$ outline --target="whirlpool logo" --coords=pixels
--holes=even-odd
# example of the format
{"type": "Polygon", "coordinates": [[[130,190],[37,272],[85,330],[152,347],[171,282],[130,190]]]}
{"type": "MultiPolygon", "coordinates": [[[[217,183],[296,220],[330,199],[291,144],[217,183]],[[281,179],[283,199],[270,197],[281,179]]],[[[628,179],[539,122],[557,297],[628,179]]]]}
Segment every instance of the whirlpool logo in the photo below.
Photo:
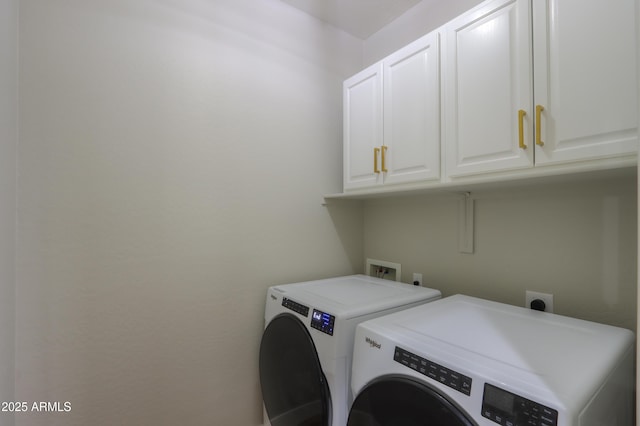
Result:
{"type": "Polygon", "coordinates": [[[369,347],[379,349],[381,348],[381,344],[374,340],[368,337],[365,337],[365,341],[371,346],[369,347]]]}

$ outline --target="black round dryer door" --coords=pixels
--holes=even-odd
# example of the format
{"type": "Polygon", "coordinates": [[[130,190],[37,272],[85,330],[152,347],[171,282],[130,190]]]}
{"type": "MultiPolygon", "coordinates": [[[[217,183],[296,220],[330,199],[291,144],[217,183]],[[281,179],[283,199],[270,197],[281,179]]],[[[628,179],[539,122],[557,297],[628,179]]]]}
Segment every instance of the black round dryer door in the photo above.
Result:
{"type": "Polygon", "coordinates": [[[322,370],[314,343],[305,325],[293,315],[285,313],[277,316],[269,323],[264,332],[260,347],[259,369],[262,394],[266,411],[272,426],[331,426],[331,404],[329,388],[322,370]]]}
{"type": "Polygon", "coordinates": [[[363,389],[357,397],[352,406],[349,416],[347,426],[477,426],[477,424],[447,398],[434,389],[425,384],[408,377],[394,376],[385,376],[374,381],[363,389]]]}

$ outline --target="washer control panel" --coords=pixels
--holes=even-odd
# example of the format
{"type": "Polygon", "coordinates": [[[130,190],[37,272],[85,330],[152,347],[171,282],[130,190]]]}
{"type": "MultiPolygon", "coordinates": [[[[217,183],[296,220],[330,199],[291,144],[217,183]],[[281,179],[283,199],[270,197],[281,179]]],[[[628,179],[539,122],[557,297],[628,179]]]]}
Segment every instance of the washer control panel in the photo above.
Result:
{"type": "Polygon", "coordinates": [[[397,346],[396,345],[394,353],[394,361],[404,365],[430,378],[443,384],[468,396],[471,392],[472,379],[469,377],[440,365],[425,358],[421,357],[397,346]]]}
{"type": "Polygon", "coordinates": [[[314,309],[312,314],[311,323],[311,327],[332,336],[334,331],[335,320],[335,316],[325,312],[319,311],[321,310],[314,309]]]}
{"type": "Polygon", "coordinates": [[[304,316],[304,317],[308,317],[309,309],[309,307],[294,301],[285,297],[282,300],[282,306],[283,306],[291,310],[304,316]]]}
{"type": "Polygon", "coordinates": [[[498,424],[506,426],[518,426],[523,425],[530,426],[557,426],[558,422],[558,412],[551,408],[545,406],[492,385],[485,383],[483,396],[482,411],[482,416],[491,420],[498,424]]]}

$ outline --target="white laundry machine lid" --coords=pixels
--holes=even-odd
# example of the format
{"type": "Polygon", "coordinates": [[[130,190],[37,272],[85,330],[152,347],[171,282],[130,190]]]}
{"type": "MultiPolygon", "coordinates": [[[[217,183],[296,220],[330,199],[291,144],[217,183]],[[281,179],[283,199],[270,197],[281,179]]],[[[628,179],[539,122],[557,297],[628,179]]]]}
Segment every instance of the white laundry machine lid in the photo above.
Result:
{"type": "Polygon", "coordinates": [[[585,402],[633,344],[634,336],[630,330],[517,307],[461,295],[456,295],[393,314],[368,321],[361,325],[396,344],[419,353],[440,353],[465,369],[488,375],[498,372],[502,380],[526,388],[572,405],[579,405],[585,402]]]}
{"type": "Polygon", "coordinates": [[[352,318],[396,307],[423,301],[434,300],[440,298],[441,294],[438,290],[362,275],[347,276],[278,286],[273,287],[285,297],[290,297],[301,303],[305,303],[329,311],[338,318],[352,318]]]}

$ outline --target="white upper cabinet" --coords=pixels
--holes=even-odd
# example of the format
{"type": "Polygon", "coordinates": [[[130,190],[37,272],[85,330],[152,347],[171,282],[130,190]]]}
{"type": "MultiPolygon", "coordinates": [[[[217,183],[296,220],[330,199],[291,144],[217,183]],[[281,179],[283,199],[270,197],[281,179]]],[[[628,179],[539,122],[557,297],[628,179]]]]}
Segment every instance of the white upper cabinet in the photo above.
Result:
{"type": "Polygon", "coordinates": [[[447,24],[445,61],[446,157],[447,175],[454,177],[546,165],[585,162],[634,154],[637,150],[637,97],[635,15],[635,0],[496,0],[487,2],[447,24]]]}
{"type": "Polygon", "coordinates": [[[438,41],[438,33],[433,33],[428,36],[420,39],[393,54],[383,61],[384,99],[384,143],[387,148],[385,154],[387,172],[384,176],[384,183],[398,183],[440,179],[440,67],[438,41]]]}
{"type": "Polygon", "coordinates": [[[509,179],[562,174],[636,165],[638,146],[638,100],[636,14],[636,0],[488,0],[344,82],[344,190],[369,193],[461,185],[471,181],[479,183],[509,179]]]}
{"type": "Polygon", "coordinates": [[[344,82],[344,190],[383,185],[440,179],[440,81],[439,34],[432,33],[414,42],[386,58],[379,63],[357,74],[344,82]]]}
{"type": "MultiPolygon", "coordinates": [[[[486,3],[446,25],[446,73],[445,77],[446,133],[446,163],[448,176],[456,176],[491,171],[529,167],[533,164],[533,147],[524,148],[519,142],[520,123],[530,131],[529,120],[519,120],[519,110],[529,111],[532,104],[532,57],[529,0],[500,0],[486,3]]],[[[523,140],[522,145],[531,143],[523,140]]]]}
{"type": "Polygon", "coordinates": [[[383,134],[382,109],[382,63],[371,66],[345,81],[343,85],[343,150],[344,171],[343,184],[345,189],[350,189],[374,186],[382,181],[379,170],[379,164],[374,168],[374,153],[376,164],[378,161],[378,152],[382,143],[383,134]]]}
{"type": "Polygon", "coordinates": [[[559,163],[585,159],[614,157],[637,151],[637,121],[638,117],[637,96],[635,8],[635,0],[533,0],[535,98],[536,108],[542,107],[540,114],[540,139],[543,144],[536,147],[535,164],[559,163]]]}

